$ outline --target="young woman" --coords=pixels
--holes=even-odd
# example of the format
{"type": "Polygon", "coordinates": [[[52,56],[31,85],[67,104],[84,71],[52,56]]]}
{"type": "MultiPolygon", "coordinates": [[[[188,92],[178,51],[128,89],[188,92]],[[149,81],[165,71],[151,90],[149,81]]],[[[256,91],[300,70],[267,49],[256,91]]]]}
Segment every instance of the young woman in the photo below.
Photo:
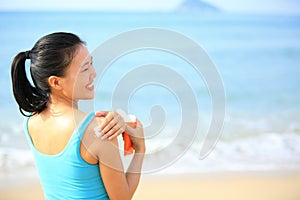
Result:
{"type": "Polygon", "coordinates": [[[21,113],[28,116],[25,121],[25,133],[34,155],[36,165],[46,200],[61,199],[131,199],[138,185],[145,149],[145,143],[143,137],[143,129],[141,123],[137,120],[137,128],[133,129],[127,126],[117,112],[98,112],[96,117],[94,113],[86,114],[78,110],[78,101],[95,97],[93,80],[96,76],[91,57],[84,43],[75,34],[59,32],[46,35],[39,40],[30,51],[20,52],[13,60],[11,72],[14,96],[19,106],[21,113]],[[120,157],[117,138],[125,130],[130,133],[135,151],[132,161],[125,174],[120,157]],[[32,83],[28,79],[25,68],[26,59],[30,60],[30,72],[32,83]],[[96,138],[94,130],[97,126],[102,136],[96,138]]]}

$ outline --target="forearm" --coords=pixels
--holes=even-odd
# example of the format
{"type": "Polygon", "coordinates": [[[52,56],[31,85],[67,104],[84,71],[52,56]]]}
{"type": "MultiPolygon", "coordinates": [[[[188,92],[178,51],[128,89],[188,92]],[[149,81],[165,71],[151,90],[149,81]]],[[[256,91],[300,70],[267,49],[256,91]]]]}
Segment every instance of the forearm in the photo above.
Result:
{"type": "Polygon", "coordinates": [[[143,162],[144,158],[144,152],[138,153],[136,152],[133,157],[131,162],[128,168],[126,173],[126,177],[129,189],[130,195],[132,197],[136,190],[140,180],[142,167],[143,162]]]}

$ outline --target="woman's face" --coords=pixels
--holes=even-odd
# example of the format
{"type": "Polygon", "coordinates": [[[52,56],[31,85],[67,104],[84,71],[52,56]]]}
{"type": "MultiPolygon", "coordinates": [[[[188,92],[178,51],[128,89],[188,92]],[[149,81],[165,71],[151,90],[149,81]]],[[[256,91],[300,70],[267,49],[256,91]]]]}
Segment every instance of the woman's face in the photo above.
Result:
{"type": "Polygon", "coordinates": [[[76,101],[79,100],[90,99],[94,98],[94,84],[93,82],[96,75],[93,65],[91,56],[85,45],[81,44],[78,48],[78,49],[63,78],[64,86],[64,95],[65,95],[69,98],[76,101]]]}

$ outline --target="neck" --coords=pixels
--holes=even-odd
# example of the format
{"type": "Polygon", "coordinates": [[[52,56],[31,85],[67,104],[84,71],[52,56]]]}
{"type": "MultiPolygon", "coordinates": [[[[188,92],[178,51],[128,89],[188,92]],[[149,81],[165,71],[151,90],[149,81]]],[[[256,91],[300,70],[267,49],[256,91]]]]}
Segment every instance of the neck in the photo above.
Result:
{"type": "Polygon", "coordinates": [[[50,95],[49,101],[47,106],[47,110],[53,115],[60,115],[65,113],[71,110],[77,110],[78,108],[78,101],[64,97],[52,95],[50,95]]]}

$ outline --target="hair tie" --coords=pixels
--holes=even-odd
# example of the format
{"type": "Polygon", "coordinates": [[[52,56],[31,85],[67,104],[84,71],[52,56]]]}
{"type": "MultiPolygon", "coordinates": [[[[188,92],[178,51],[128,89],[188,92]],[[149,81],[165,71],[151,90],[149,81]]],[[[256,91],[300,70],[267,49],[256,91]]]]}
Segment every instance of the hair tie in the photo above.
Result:
{"type": "Polygon", "coordinates": [[[26,51],[25,54],[26,59],[30,59],[30,54],[31,52],[30,51],[26,51]]]}

